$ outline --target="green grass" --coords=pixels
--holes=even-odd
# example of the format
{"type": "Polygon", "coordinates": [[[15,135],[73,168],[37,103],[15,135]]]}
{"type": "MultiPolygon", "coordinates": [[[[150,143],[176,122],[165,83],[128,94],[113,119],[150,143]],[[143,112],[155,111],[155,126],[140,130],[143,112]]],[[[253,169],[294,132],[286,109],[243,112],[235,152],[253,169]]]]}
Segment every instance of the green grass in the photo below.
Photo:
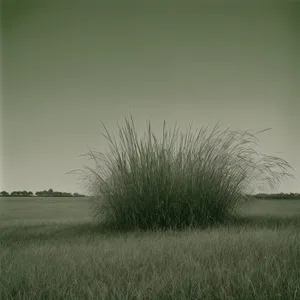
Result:
{"type": "Polygon", "coordinates": [[[160,145],[152,132],[149,123],[147,142],[138,141],[133,124],[126,121],[126,129],[118,131],[122,142],[118,144],[106,129],[112,155],[90,151],[89,155],[96,163],[96,170],[86,167],[84,171],[92,197],[88,201],[64,199],[6,199],[0,201],[0,234],[0,299],[39,299],[187,299],[254,299],[298,299],[300,295],[300,201],[267,201],[255,200],[246,195],[261,181],[266,183],[272,188],[288,175],[289,164],[282,159],[258,154],[249,146],[257,142],[255,134],[227,130],[219,133],[217,126],[209,135],[204,128],[195,136],[188,132],[177,146],[175,130],[168,143],[168,134],[163,127],[163,140],[160,145]],[[93,214],[94,219],[89,219],[89,208],[93,214]],[[106,164],[100,166],[100,160],[106,164]]]}
{"type": "Polygon", "coordinates": [[[87,198],[73,198],[61,197],[63,198],[55,197],[32,197],[28,198],[20,197],[0,197],[0,227],[6,225],[10,226],[14,224],[22,225],[39,223],[43,222],[50,223],[48,222],[65,223],[72,223],[86,222],[91,220],[89,209],[87,202],[87,198]]]}
{"type": "Polygon", "coordinates": [[[30,299],[34,300],[53,299],[220,299],[298,299],[300,291],[300,212],[300,201],[258,200],[245,208],[242,218],[227,227],[221,226],[211,227],[203,230],[133,231],[113,231],[87,219],[89,207],[85,200],[57,199],[48,200],[37,198],[23,201],[9,199],[0,201],[0,299],[30,299]],[[10,214],[10,222],[6,216],[10,214]],[[2,207],[6,208],[4,215],[2,207]]]}
{"type": "Polygon", "coordinates": [[[237,208],[242,204],[253,200],[249,195],[256,189],[258,184],[266,184],[273,190],[285,177],[295,177],[287,171],[293,168],[283,159],[259,153],[255,149],[259,141],[257,135],[265,130],[255,133],[247,131],[236,131],[228,129],[221,131],[218,124],[209,132],[207,127],[203,127],[195,133],[191,133],[191,124],[188,131],[180,134],[180,139],[178,144],[179,129],[175,127],[173,132],[167,131],[165,121],[163,125],[162,142],[152,133],[150,121],[143,139],[138,138],[132,117],[130,122],[125,118],[125,128],[119,128],[119,143],[102,122],[106,133],[102,135],[108,140],[110,153],[103,153],[89,149],[87,156],[95,162],[95,169],[86,166],[81,170],[74,170],[83,175],[92,196],[93,203],[91,207],[95,218],[98,222],[119,229],[156,229],[205,227],[214,224],[224,224],[237,217],[237,208]]]}

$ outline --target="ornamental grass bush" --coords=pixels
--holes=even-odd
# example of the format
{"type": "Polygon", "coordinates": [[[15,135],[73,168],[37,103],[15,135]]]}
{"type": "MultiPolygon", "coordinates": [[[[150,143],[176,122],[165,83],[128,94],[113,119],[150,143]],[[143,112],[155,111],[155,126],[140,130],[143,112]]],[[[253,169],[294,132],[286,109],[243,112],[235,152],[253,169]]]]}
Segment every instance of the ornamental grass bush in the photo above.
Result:
{"type": "Polygon", "coordinates": [[[150,121],[147,126],[147,131],[143,139],[138,138],[132,116],[128,121],[125,117],[125,127],[119,127],[119,142],[108,131],[106,126],[102,123],[106,133],[102,135],[109,141],[109,150],[106,154],[90,149],[86,155],[95,161],[95,169],[85,166],[79,171],[84,174],[84,180],[88,182],[87,187],[90,193],[91,209],[95,220],[101,224],[117,229],[151,230],[209,226],[216,224],[224,224],[228,221],[238,217],[237,208],[242,204],[252,199],[251,194],[256,187],[265,183],[273,190],[286,177],[294,177],[287,172],[291,167],[286,161],[280,158],[261,154],[253,149],[259,142],[257,135],[268,129],[256,133],[227,129],[221,131],[218,123],[210,132],[208,127],[203,127],[195,133],[191,133],[191,124],[186,133],[181,133],[178,142],[179,130],[175,125],[173,132],[166,130],[166,125],[164,121],[162,140],[158,140],[152,132],[150,121]]]}

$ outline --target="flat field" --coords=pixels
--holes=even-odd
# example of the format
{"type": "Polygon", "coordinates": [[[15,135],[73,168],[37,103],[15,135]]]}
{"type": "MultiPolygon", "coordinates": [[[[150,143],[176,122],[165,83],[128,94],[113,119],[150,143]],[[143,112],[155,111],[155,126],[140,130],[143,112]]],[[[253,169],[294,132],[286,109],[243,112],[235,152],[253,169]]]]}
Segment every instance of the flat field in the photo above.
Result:
{"type": "Polygon", "coordinates": [[[81,299],[225,299],[245,300],[249,299],[292,300],[300,299],[300,200],[256,200],[241,211],[242,217],[240,221],[227,226],[193,230],[158,232],[112,232],[101,228],[92,222],[87,198],[35,198],[0,198],[0,299],[56,300],[81,299]]]}

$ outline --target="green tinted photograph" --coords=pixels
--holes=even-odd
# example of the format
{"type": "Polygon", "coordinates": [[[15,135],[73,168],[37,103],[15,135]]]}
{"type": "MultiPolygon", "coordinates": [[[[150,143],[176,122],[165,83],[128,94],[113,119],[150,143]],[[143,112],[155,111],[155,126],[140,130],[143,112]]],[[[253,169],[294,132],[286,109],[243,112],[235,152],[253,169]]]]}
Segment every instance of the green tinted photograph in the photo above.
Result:
{"type": "Polygon", "coordinates": [[[295,0],[262,1],[172,0],[2,0],[1,5],[0,198],[0,300],[300,300],[300,2],[295,0]]]}

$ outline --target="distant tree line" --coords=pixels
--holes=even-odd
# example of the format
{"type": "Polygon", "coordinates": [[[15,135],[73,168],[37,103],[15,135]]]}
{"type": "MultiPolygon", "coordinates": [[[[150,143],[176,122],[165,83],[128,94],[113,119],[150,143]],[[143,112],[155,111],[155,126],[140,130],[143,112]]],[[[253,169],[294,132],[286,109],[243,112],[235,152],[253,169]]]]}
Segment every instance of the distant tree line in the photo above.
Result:
{"type": "Polygon", "coordinates": [[[282,193],[270,194],[260,193],[255,195],[254,194],[254,198],[259,199],[300,199],[300,194],[298,193],[282,193]]]}
{"type": "Polygon", "coordinates": [[[35,197],[33,196],[42,197],[84,197],[86,196],[78,193],[71,193],[63,192],[53,191],[53,189],[49,189],[48,191],[46,190],[42,191],[38,191],[34,193],[30,191],[14,191],[10,193],[3,191],[0,192],[0,197],[35,197]]]}
{"type": "MultiPolygon", "coordinates": [[[[53,191],[53,189],[49,189],[48,191],[46,190],[42,191],[38,191],[34,193],[30,191],[14,191],[11,193],[9,193],[5,191],[1,191],[0,193],[0,197],[32,197],[36,196],[39,197],[86,197],[86,195],[81,194],[77,193],[73,193],[61,192],[53,191]]],[[[256,199],[300,199],[300,194],[298,193],[282,193],[272,194],[261,193],[254,195],[250,196],[256,199]]]]}

